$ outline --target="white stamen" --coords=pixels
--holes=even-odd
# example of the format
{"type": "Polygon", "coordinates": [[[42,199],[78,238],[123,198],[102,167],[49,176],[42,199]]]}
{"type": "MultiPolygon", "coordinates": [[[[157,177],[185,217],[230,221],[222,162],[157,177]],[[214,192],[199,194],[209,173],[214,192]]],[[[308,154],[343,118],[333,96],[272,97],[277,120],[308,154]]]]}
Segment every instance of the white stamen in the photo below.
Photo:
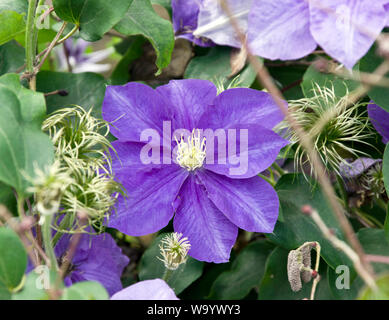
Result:
{"type": "Polygon", "coordinates": [[[206,156],[206,146],[205,144],[206,140],[204,137],[201,141],[200,134],[200,130],[197,130],[197,136],[195,133],[195,129],[193,129],[192,134],[185,140],[182,134],[181,137],[180,142],[178,142],[176,137],[177,147],[178,145],[177,153],[177,157],[176,159],[179,165],[189,171],[192,171],[198,168],[202,167],[204,160],[206,156]]]}

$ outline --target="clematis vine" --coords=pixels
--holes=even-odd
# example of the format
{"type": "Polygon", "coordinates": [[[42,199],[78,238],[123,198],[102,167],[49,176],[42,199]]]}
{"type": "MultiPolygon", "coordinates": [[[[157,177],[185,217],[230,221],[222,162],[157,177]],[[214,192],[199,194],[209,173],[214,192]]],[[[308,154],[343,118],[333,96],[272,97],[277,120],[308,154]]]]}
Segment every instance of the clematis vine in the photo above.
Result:
{"type": "Polygon", "coordinates": [[[248,26],[248,42],[253,53],[262,57],[274,60],[277,59],[286,60],[299,59],[313,52],[318,45],[329,55],[351,69],[361,57],[365,55],[387,23],[388,15],[384,5],[389,1],[351,0],[262,0],[254,2],[249,15],[248,26]]]}
{"type": "Polygon", "coordinates": [[[288,142],[271,130],[284,117],[268,93],[246,88],[229,89],[218,95],[216,87],[211,81],[189,79],[191,80],[174,80],[156,89],[137,83],[129,83],[123,86],[108,86],[103,104],[103,118],[112,124],[112,134],[119,140],[112,142],[119,159],[114,160],[112,166],[115,177],[127,189],[128,197],[119,196],[116,206],[116,211],[109,219],[109,226],[129,235],[138,236],[155,232],[166,226],[173,217],[174,231],[180,233],[189,240],[191,247],[188,254],[198,260],[220,263],[228,261],[231,249],[235,242],[239,228],[253,232],[272,233],[277,218],[279,206],[277,194],[271,185],[257,176],[274,162],[279,152],[288,142]]]}

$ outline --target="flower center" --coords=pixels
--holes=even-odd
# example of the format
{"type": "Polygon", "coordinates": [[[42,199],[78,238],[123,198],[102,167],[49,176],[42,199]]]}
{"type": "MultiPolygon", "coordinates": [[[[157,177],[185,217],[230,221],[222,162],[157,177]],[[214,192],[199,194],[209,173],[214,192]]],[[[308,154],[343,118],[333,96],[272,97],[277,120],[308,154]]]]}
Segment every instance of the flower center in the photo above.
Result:
{"type": "Polygon", "coordinates": [[[193,129],[192,134],[186,139],[181,135],[180,141],[176,140],[178,148],[177,151],[177,157],[176,159],[179,165],[189,171],[192,171],[202,166],[206,155],[206,146],[205,144],[206,140],[204,137],[201,141],[200,134],[200,130],[197,129],[197,134],[195,133],[195,129],[193,129]]]}

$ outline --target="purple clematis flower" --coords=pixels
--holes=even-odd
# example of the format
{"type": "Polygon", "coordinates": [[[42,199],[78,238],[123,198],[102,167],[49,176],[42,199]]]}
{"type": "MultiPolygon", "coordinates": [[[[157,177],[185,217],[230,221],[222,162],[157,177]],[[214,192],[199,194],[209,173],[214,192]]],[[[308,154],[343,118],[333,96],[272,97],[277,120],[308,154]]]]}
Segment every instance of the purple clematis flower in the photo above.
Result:
{"type": "Polygon", "coordinates": [[[344,64],[347,68],[351,69],[361,57],[365,55],[387,23],[388,15],[383,5],[389,1],[381,0],[375,1],[365,0],[262,0],[254,2],[249,15],[248,43],[253,53],[265,58],[286,60],[302,58],[315,50],[316,46],[320,45],[327,54],[344,64]]]}
{"type": "MultiPolygon", "coordinates": [[[[106,289],[110,295],[122,289],[122,286],[120,278],[124,269],[129,264],[129,258],[123,254],[121,249],[117,245],[111,235],[105,233],[98,235],[90,235],[86,234],[82,235],[75,254],[72,260],[68,276],[64,279],[65,285],[69,286],[76,282],[87,281],[96,281],[102,284],[106,289]]],[[[60,262],[64,258],[70,242],[71,235],[64,235],[59,240],[55,248],[55,252],[60,262]]]]}
{"type": "MultiPolygon", "coordinates": [[[[225,12],[218,1],[212,0],[172,0],[173,22],[173,26],[177,36],[185,38],[200,46],[211,46],[215,44],[229,46],[239,48],[242,46],[234,27],[230,24],[230,19],[225,12]]],[[[244,34],[247,30],[248,16],[253,0],[226,0],[232,14],[240,29],[244,34]]]]}
{"type": "Polygon", "coordinates": [[[168,285],[164,280],[158,279],[149,280],[141,281],[126,288],[118,292],[111,297],[111,300],[179,300],[172,289],[168,285]]]}
{"type": "Polygon", "coordinates": [[[389,113],[377,105],[371,102],[367,107],[368,111],[368,115],[371,122],[377,131],[382,137],[382,143],[387,144],[389,140],[389,113]]]}
{"type": "Polygon", "coordinates": [[[172,14],[173,26],[175,33],[176,37],[180,38],[184,38],[200,46],[206,47],[215,45],[212,41],[206,38],[202,37],[195,37],[192,32],[197,28],[197,24],[200,6],[203,0],[172,0],[172,14]]]}
{"type": "MultiPolygon", "coordinates": [[[[111,295],[122,289],[122,286],[120,278],[124,269],[129,264],[129,258],[123,254],[121,249],[117,246],[110,234],[106,234],[95,235],[83,234],[77,248],[64,281],[65,285],[70,286],[75,283],[85,281],[96,281],[103,285],[109,294],[111,295]]],[[[60,239],[54,249],[54,250],[60,265],[65,257],[70,243],[71,235],[65,234],[60,239]]],[[[26,272],[32,271],[34,267],[30,261],[26,272]]]]}
{"type": "Polygon", "coordinates": [[[67,71],[70,66],[72,73],[93,72],[105,72],[111,69],[111,64],[104,64],[98,63],[109,57],[114,51],[113,47],[102,50],[96,51],[92,53],[86,54],[86,48],[92,44],[82,39],[77,39],[69,38],[64,43],[64,47],[60,47],[56,48],[59,66],[58,67],[59,70],[67,71]]]}
{"type": "Polygon", "coordinates": [[[274,162],[279,152],[288,142],[272,131],[273,127],[282,120],[283,116],[268,93],[246,88],[228,89],[217,96],[217,90],[211,81],[189,79],[173,81],[154,90],[144,84],[130,83],[124,86],[108,86],[103,104],[103,118],[114,124],[111,131],[119,140],[112,143],[120,160],[113,161],[113,170],[116,177],[128,191],[128,198],[119,197],[116,207],[116,214],[110,218],[109,225],[127,234],[137,236],[155,232],[166,226],[174,216],[173,225],[175,231],[183,234],[191,244],[189,255],[199,260],[219,263],[228,261],[231,249],[235,242],[239,228],[254,232],[272,232],[277,219],[279,206],[277,194],[269,184],[257,176],[274,162]],[[155,157],[149,159],[150,151],[155,157]]]}
{"type": "Polygon", "coordinates": [[[359,158],[354,161],[350,161],[349,159],[345,159],[345,162],[342,162],[339,167],[339,171],[342,177],[350,179],[355,178],[361,175],[374,165],[383,161],[380,159],[375,159],[364,157],[360,157],[362,158],[359,158]]]}

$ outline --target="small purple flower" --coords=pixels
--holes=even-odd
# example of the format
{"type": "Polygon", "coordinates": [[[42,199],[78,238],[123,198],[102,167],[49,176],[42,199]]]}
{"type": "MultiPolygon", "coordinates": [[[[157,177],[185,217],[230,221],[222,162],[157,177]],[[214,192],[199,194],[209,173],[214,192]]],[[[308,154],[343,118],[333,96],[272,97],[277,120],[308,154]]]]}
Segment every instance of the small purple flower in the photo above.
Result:
{"type": "Polygon", "coordinates": [[[361,157],[352,162],[345,158],[345,162],[341,163],[339,167],[339,173],[340,173],[342,177],[350,179],[352,178],[356,178],[360,176],[370,168],[376,164],[382,162],[382,160],[380,159],[373,159],[365,157],[361,157]]]}
{"type": "MultiPolygon", "coordinates": [[[[117,246],[114,240],[110,235],[106,234],[95,235],[83,234],[65,276],[64,280],[65,286],[70,286],[75,283],[83,281],[96,281],[103,285],[110,295],[111,295],[122,289],[121,278],[122,272],[129,262],[129,258],[123,254],[121,249],[117,246]]],[[[68,234],[64,234],[60,239],[54,249],[58,262],[59,266],[61,266],[69,248],[70,241],[72,236],[68,234]]],[[[33,264],[29,260],[26,273],[31,272],[34,268],[33,264]]]]}
{"type": "MultiPolygon", "coordinates": [[[[172,0],[173,22],[173,26],[177,37],[185,38],[200,46],[211,46],[215,44],[229,46],[239,48],[242,46],[234,27],[230,24],[230,19],[225,12],[218,1],[212,0],[172,0]]],[[[232,14],[240,29],[244,34],[247,30],[248,16],[253,0],[226,0],[232,14]]]]}
{"type": "Polygon", "coordinates": [[[138,236],[155,232],[166,226],[173,217],[174,230],[188,238],[191,244],[189,255],[199,260],[219,263],[228,261],[231,249],[237,237],[238,227],[253,232],[272,232],[277,219],[279,206],[277,194],[269,184],[257,176],[274,162],[279,152],[288,142],[272,131],[273,127],[283,119],[283,115],[268,93],[246,88],[229,89],[217,95],[216,87],[209,81],[192,79],[173,81],[154,90],[144,84],[130,83],[124,86],[108,86],[103,104],[103,118],[113,124],[111,132],[118,138],[113,144],[120,160],[113,161],[113,170],[117,179],[121,182],[128,192],[128,198],[119,197],[114,215],[110,218],[109,225],[129,235],[138,236]],[[161,152],[163,156],[145,165],[144,150],[161,152]],[[146,137],[151,133],[158,134],[157,138],[151,141],[146,137]],[[205,134],[207,130],[214,133],[213,139],[205,134]],[[180,137],[178,132],[186,128],[186,134],[180,137]],[[174,145],[172,162],[171,157],[172,141],[174,145]],[[205,138],[200,135],[202,128],[205,138]],[[228,139],[219,138],[226,137],[228,130],[228,139]],[[228,155],[225,149],[228,144],[228,155]]]}
{"type": "Polygon", "coordinates": [[[253,53],[265,58],[286,60],[302,58],[315,50],[317,43],[329,55],[344,64],[347,68],[351,69],[359,59],[365,55],[387,23],[387,14],[383,5],[389,1],[353,0],[263,0],[254,2],[249,15],[248,43],[253,53]]]}
{"type": "Polygon", "coordinates": [[[92,72],[105,72],[111,69],[111,64],[102,64],[98,63],[108,58],[115,50],[112,48],[96,51],[88,54],[85,53],[87,47],[92,44],[82,39],[77,39],[69,38],[64,43],[64,47],[60,47],[56,48],[57,55],[59,64],[58,69],[65,71],[69,69],[69,64],[73,73],[92,72]]]}
{"type": "Polygon", "coordinates": [[[172,289],[168,285],[164,280],[158,279],[149,280],[141,281],[126,288],[118,292],[111,297],[111,300],[179,300],[172,289]]]}
{"type": "MultiPolygon", "coordinates": [[[[96,281],[102,284],[107,290],[110,295],[122,289],[122,286],[120,278],[124,269],[129,264],[129,258],[123,254],[121,249],[117,245],[111,235],[106,234],[95,235],[83,234],[69,268],[68,273],[64,280],[66,287],[75,283],[83,281],[96,281]]],[[[70,243],[71,235],[64,234],[59,240],[55,248],[55,252],[58,258],[60,264],[65,257],[70,243]]]]}
{"type": "Polygon", "coordinates": [[[175,33],[176,37],[180,38],[184,38],[196,44],[197,45],[206,47],[215,45],[210,40],[203,37],[195,37],[192,32],[197,28],[197,24],[200,6],[203,0],[172,0],[172,14],[173,26],[175,33]]]}
{"type": "Polygon", "coordinates": [[[367,107],[368,111],[368,115],[371,122],[377,131],[382,137],[382,143],[387,144],[389,140],[389,113],[377,105],[371,102],[367,107]]]}

